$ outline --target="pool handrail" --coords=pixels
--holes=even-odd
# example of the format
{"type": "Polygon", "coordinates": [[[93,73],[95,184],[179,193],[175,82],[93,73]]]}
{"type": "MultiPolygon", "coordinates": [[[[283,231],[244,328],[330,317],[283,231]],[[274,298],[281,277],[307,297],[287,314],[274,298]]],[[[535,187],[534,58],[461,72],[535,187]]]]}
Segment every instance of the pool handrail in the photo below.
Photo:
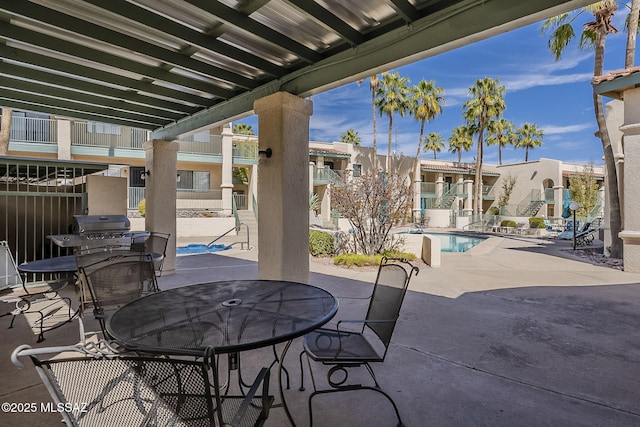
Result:
{"type": "Polygon", "coordinates": [[[241,243],[241,249],[245,249],[245,242],[246,244],[246,250],[250,249],[250,243],[249,228],[247,224],[242,222],[230,229],[207,244],[207,248],[210,248],[212,246],[220,239],[233,231],[239,232],[242,225],[246,228],[247,235],[246,242],[240,241],[234,242],[228,245],[231,246],[237,243],[241,243]]]}

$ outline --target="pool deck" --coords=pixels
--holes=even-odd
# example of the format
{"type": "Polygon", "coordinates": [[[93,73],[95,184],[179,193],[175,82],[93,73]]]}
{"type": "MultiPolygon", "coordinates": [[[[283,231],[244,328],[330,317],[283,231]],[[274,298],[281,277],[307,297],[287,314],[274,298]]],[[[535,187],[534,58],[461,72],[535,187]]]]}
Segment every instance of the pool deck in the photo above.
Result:
{"type": "MultiPolygon", "coordinates": [[[[571,242],[515,236],[494,236],[466,253],[443,253],[441,268],[424,267],[412,280],[385,363],[374,368],[383,387],[395,398],[406,426],[623,426],[640,426],[640,275],[586,262],[571,252],[571,242]]],[[[212,280],[257,278],[257,250],[234,249],[218,253],[178,257],[176,274],[159,277],[161,289],[212,280]]],[[[373,393],[359,392],[320,397],[315,402],[316,426],[390,426],[396,424],[386,402],[373,393]]],[[[19,370],[6,361],[11,350],[24,342],[35,345],[35,338],[22,322],[12,330],[7,330],[8,318],[2,318],[0,355],[6,362],[0,365],[3,381],[2,402],[34,402],[48,399],[33,369],[19,370]]],[[[311,259],[309,282],[342,297],[366,295],[375,279],[375,269],[345,269],[311,259]]],[[[300,340],[295,340],[286,360],[293,382],[286,395],[297,425],[307,426],[306,391],[298,392],[300,340]]],[[[0,426],[49,426],[58,422],[55,414],[0,414],[0,426]]],[[[44,346],[76,342],[77,325],[73,324],[48,333],[44,346]]],[[[360,317],[366,307],[363,302],[342,299],[337,319],[360,317]]],[[[263,365],[268,355],[252,352],[242,356],[249,375],[253,366],[263,365]]],[[[283,411],[275,407],[265,425],[271,427],[286,425],[283,411]]]]}

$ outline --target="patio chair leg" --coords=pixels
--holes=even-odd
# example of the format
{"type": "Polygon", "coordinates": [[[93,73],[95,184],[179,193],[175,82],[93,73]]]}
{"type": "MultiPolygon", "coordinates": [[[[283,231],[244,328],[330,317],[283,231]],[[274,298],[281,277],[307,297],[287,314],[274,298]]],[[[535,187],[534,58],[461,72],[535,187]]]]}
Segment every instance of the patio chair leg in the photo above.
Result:
{"type": "Polygon", "coordinates": [[[302,358],[305,353],[303,350],[299,355],[300,371],[300,376],[301,380],[299,389],[297,390],[302,391],[306,390],[305,389],[304,384],[304,380],[303,363],[302,358]]]}
{"type": "Polygon", "coordinates": [[[327,394],[329,393],[340,392],[362,390],[364,389],[378,392],[384,396],[391,404],[393,408],[398,421],[397,427],[404,427],[399,411],[393,399],[384,391],[380,387],[364,386],[345,386],[337,389],[323,390],[317,390],[312,393],[309,398],[308,404],[310,427],[312,427],[313,423],[312,406],[312,398],[317,395],[322,394],[327,394]]]}

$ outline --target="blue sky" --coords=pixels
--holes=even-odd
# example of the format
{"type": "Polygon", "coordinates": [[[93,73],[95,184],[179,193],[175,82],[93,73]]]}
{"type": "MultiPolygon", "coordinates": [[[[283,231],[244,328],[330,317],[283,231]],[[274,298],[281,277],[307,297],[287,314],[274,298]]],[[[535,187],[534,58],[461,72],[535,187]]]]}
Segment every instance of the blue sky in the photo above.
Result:
{"type": "MultiPolygon", "coordinates": [[[[591,79],[593,75],[593,51],[578,50],[577,40],[568,46],[560,61],[556,62],[546,46],[548,37],[542,34],[540,22],[393,70],[410,79],[410,85],[416,84],[422,79],[433,80],[444,89],[445,104],[443,113],[425,126],[425,133],[434,132],[440,133],[446,141],[455,127],[464,124],[462,105],[468,98],[468,90],[477,80],[485,77],[498,78],[506,88],[506,110],[503,116],[519,127],[526,122],[536,124],[545,133],[542,146],[529,151],[529,159],[552,158],[569,162],[603,164],[601,141],[594,136],[597,127],[593,110],[591,79]]],[[[310,122],[310,140],[315,141],[339,141],[342,133],[351,128],[357,130],[364,146],[372,147],[373,134],[371,97],[368,78],[362,85],[353,83],[313,96],[314,112],[310,122]]],[[[396,114],[394,121],[393,149],[409,156],[415,156],[419,134],[419,122],[408,116],[402,118],[396,114]]],[[[623,10],[614,15],[614,25],[620,33],[608,36],[605,57],[605,72],[624,68],[624,56],[626,40],[623,10]]],[[[388,118],[378,116],[378,151],[386,154],[388,135],[388,118]]],[[[503,163],[523,162],[526,150],[505,147],[503,151],[503,163]]],[[[491,146],[485,149],[484,162],[498,164],[498,146],[491,146]]],[[[457,154],[448,153],[448,141],[437,159],[457,161],[457,154]]],[[[475,146],[471,151],[463,154],[463,161],[472,162],[475,156],[475,146]]],[[[591,16],[583,13],[576,22],[580,25],[588,21],[591,16]]],[[[257,128],[256,116],[241,120],[257,128]]],[[[433,152],[421,154],[422,158],[433,159],[433,152]]]]}

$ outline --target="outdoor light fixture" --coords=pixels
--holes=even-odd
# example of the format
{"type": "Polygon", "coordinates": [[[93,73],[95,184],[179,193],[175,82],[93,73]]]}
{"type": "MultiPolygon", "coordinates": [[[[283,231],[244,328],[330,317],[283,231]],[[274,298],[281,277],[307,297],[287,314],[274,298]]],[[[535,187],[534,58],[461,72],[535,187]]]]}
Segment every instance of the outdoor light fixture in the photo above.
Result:
{"type": "Polygon", "coordinates": [[[572,201],[569,206],[569,208],[573,213],[573,251],[577,250],[576,249],[576,234],[577,230],[576,217],[576,211],[579,207],[580,206],[578,202],[574,201],[572,201]]]}
{"type": "Polygon", "coordinates": [[[267,150],[259,150],[258,153],[259,157],[262,158],[270,158],[272,155],[272,149],[270,148],[265,149],[267,150]]]}
{"type": "Polygon", "coordinates": [[[140,172],[140,178],[141,180],[145,180],[147,177],[151,175],[151,172],[149,170],[145,170],[145,171],[140,172]]]}
{"type": "Polygon", "coordinates": [[[181,179],[179,172],[176,177],[176,183],[180,183],[181,179]]]}

